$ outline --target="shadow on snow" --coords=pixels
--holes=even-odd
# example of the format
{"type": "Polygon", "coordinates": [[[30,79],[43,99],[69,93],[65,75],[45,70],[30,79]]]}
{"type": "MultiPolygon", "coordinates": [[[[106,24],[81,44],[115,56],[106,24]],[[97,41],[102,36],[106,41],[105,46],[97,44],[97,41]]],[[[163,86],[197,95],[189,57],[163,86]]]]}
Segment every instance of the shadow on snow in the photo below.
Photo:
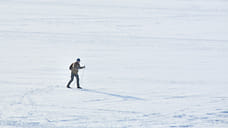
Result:
{"type": "Polygon", "coordinates": [[[101,94],[105,95],[110,96],[121,98],[126,100],[130,99],[137,100],[145,100],[142,98],[140,98],[132,96],[121,95],[117,94],[111,93],[100,91],[95,90],[91,89],[82,89],[82,91],[84,91],[94,93],[101,94]]]}

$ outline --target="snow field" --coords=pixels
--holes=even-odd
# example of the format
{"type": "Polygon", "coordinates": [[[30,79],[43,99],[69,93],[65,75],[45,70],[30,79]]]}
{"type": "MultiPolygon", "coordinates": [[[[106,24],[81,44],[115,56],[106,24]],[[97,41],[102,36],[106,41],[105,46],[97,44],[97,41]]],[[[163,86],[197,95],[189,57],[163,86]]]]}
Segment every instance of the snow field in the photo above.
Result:
{"type": "MultiPolygon", "coordinates": [[[[227,1],[221,0],[193,0],[189,1],[183,0],[163,0],[159,1],[151,0],[123,0],[109,0],[105,1],[87,0],[82,1],[74,0],[67,0],[63,1],[57,0],[10,0],[8,1],[0,1],[0,69],[1,73],[0,80],[0,128],[7,128],[103,128],[191,128],[224,128],[228,127],[227,115],[228,111],[227,93],[228,75],[228,51],[227,36],[228,32],[227,25],[228,18],[227,1]],[[86,70],[80,70],[81,86],[86,89],[81,90],[64,88],[71,76],[68,66],[78,57],[82,58],[82,65],[86,64],[86,70]]],[[[75,88],[75,80],[71,86],[75,88]]]]}

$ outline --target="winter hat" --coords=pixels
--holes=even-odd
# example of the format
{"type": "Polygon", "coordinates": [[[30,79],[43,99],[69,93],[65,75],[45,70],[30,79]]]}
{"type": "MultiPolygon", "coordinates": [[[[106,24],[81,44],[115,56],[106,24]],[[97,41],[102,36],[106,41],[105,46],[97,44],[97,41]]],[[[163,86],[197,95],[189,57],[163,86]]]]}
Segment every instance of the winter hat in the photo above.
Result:
{"type": "Polygon", "coordinates": [[[80,61],[80,58],[77,58],[77,61],[80,61]]]}

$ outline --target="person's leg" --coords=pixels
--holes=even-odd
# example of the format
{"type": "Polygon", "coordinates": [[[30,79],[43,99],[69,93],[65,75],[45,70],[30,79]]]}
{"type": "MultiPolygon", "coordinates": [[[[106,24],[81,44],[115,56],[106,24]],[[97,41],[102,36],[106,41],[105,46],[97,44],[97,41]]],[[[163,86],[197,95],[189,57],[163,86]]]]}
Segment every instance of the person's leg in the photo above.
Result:
{"type": "Polygon", "coordinates": [[[77,80],[77,88],[81,88],[79,82],[79,75],[77,73],[75,76],[77,80]]]}
{"type": "Polygon", "coordinates": [[[67,85],[68,88],[70,88],[70,85],[74,78],[74,76],[72,72],[71,74],[71,78],[67,85]]]}

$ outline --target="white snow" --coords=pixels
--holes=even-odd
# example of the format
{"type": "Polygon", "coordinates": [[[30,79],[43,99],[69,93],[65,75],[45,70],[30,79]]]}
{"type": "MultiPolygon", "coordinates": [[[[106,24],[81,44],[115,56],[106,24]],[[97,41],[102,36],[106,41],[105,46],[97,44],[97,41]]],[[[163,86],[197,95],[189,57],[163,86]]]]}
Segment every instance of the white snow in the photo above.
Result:
{"type": "Polygon", "coordinates": [[[228,15],[228,1],[223,0],[94,0],[0,0],[0,102],[0,128],[7,128],[187,128],[228,128],[228,15]],[[77,57],[81,57],[81,64],[86,65],[86,69],[80,71],[81,85],[85,90],[79,90],[75,88],[75,81],[70,85],[75,89],[69,89],[65,87],[70,78],[69,66],[77,57]]]}

